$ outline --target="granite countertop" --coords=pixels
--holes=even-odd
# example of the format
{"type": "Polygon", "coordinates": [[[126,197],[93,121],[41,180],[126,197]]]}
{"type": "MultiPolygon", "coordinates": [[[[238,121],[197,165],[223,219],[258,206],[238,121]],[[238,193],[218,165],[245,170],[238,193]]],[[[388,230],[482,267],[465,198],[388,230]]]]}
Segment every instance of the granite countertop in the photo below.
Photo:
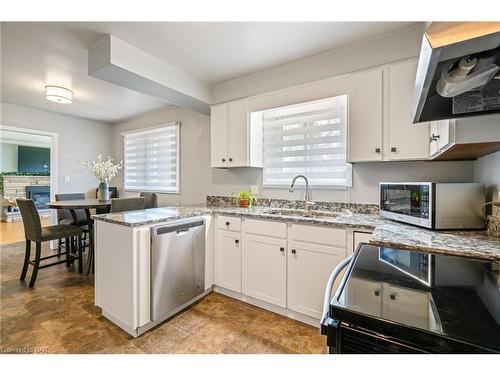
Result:
{"type": "Polygon", "coordinates": [[[435,231],[404,224],[385,219],[376,214],[353,213],[347,210],[335,212],[333,216],[328,216],[306,217],[299,215],[297,210],[293,210],[258,207],[250,209],[245,209],[233,207],[209,207],[201,205],[197,206],[189,206],[157,208],[119,213],[114,213],[91,216],[96,220],[133,227],[155,224],[198,216],[216,214],[308,224],[345,228],[353,228],[373,230],[370,244],[432,253],[456,255],[500,262],[500,238],[488,236],[486,231],[435,231]]]}
{"type": "Polygon", "coordinates": [[[402,249],[441,254],[445,254],[463,256],[500,262],[500,237],[489,236],[486,231],[437,231],[404,224],[384,219],[384,223],[376,226],[369,243],[380,246],[395,247],[402,249]]]}

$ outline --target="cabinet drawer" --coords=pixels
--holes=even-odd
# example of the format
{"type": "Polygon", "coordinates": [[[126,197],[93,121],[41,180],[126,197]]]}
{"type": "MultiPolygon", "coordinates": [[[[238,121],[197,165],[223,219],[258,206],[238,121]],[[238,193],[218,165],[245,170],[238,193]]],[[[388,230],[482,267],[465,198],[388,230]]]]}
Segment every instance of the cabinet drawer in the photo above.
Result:
{"type": "Polygon", "coordinates": [[[345,248],[346,244],[346,234],[344,229],[308,225],[292,224],[290,228],[289,235],[289,240],[337,247],[345,248]]]}
{"type": "Polygon", "coordinates": [[[218,216],[217,219],[217,228],[220,229],[228,230],[230,231],[241,232],[241,218],[228,216],[218,216]]]}
{"type": "Polygon", "coordinates": [[[287,234],[286,223],[282,222],[249,219],[245,219],[244,225],[244,229],[245,233],[272,237],[285,239],[287,234]]]}

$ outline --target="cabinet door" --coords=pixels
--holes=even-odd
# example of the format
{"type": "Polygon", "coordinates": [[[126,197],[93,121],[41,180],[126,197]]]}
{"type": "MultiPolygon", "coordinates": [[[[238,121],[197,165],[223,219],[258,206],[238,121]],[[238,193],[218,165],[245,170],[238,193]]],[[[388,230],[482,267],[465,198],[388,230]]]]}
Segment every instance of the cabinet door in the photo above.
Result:
{"type": "Polygon", "coordinates": [[[245,295],[282,307],[286,307],[286,240],[254,235],[244,235],[242,267],[242,290],[245,295]]]}
{"type": "Polygon", "coordinates": [[[228,157],[229,167],[243,167],[249,165],[248,154],[249,147],[248,142],[248,119],[247,100],[242,100],[229,103],[228,106],[228,157]]]}
{"type": "MultiPolygon", "coordinates": [[[[287,307],[292,310],[315,318],[321,318],[323,306],[323,301],[325,290],[329,276],[342,259],[344,259],[345,249],[336,254],[331,254],[308,250],[309,246],[307,244],[291,243],[289,247],[288,260],[288,290],[287,307]]],[[[340,279],[340,276],[337,280],[337,286],[340,279]]]]}
{"type": "Polygon", "coordinates": [[[217,230],[215,254],[215,281],[217,285],[236,292],[241,293],[241,235],[242,234],[223,230],[217,230]]]}
{"type": "Polygon", "coordinates": [[[383,109],[383,84],[382,69],[375,69],[357,73],[352,75],[352,94],[349,100],[350,110],[349,128],[348,132],[349,138],[349,148],[348,157],[350,162],[369,161],[378,161],[382,160],[382,135],[383,119],[382,115],[383,109]]]}
{"type": "Polygon", "coordinates": [[[386,157],[390,160],[423,160],[428,159],[429,151],[429,123],[413,124],[411,116],[414,86],[417,67],[417,61],[413,60],[393,65],[388,68],[389,80],[389,108],[388,121],[389,143],[385,153],[386,157]]]}
{"type": "Polygon", "coordinates": [[[223,168],[228,167],[228,108],[227,104],[219,104],[211,107],[211,168],[223,168]]]}
{"type": "Polygon", "coordinates": [[[450,120],[438,120],[440,121],[430,122],[430,155],[432,156],[436,154],[440,150],[449,144],[450,140],[450,120]]]}
{"type": "Polygon", "coordinates": [[[354,232],[353,241],[353,251],[356,251],[357,248],[360,243],[369,243],[369,241],[371,237],[371,233],[359,232],[354,232]]]}

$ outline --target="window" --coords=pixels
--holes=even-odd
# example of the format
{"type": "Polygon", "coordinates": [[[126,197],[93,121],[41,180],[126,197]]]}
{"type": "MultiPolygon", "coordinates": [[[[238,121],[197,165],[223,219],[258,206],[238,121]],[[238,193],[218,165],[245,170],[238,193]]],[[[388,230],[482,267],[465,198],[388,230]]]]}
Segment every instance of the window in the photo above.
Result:
{"type": "Polygon", "coordinates": [[[318,186],[345,187],[347,178],[346,147],[347,95],[336,96],[336,97],[267,110],[263,111],[264,137],[264,156],[263,185],[268,186],[288,186],[295,175],[304,174],[309,180],[311,186],[318,186]]]}
{"type": "Polygon", "coordinates": [[[180,123],[173,123],[160,128],[144,131],[128,133],[124,133],[124,184],[125,190],[149,191],[173,193],[179,193],[179,165],[180,123]]]}

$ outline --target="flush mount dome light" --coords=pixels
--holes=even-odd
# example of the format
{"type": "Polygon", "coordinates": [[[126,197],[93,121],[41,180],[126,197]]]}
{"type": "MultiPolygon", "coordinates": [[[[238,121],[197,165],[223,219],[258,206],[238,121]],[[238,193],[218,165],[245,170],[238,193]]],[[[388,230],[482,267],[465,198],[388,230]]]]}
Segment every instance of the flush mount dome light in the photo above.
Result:
{"type": "Polygon", "coordinates": [[[46,99],[57,103],[67,104],[71,104],[73,100],[73,92],[70,90],[62,87],[56,86],[45,86],[46,95],[46,99]]]}

